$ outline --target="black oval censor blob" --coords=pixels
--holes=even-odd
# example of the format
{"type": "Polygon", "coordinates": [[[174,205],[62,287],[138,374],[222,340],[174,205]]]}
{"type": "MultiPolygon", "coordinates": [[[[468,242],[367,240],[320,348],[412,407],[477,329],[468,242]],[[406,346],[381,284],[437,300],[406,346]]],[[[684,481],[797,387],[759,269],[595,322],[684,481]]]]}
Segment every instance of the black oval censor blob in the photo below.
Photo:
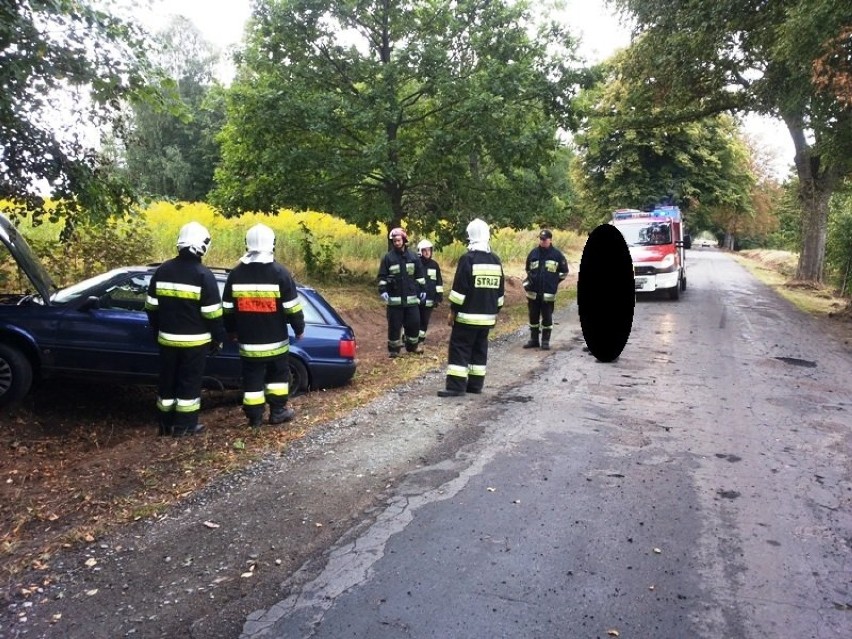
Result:
{"type": "Polygon", "coordinates": [[[627,343],[631,332],[635,303],[634,275],[632,261],[628,247],[620,231],[611,224],[602,224],[592,231],[583,250],[578,276],[577,295],[579,318],[584,339],[591,353],[601,362],[612,362],[619,357],[627,343]]]}

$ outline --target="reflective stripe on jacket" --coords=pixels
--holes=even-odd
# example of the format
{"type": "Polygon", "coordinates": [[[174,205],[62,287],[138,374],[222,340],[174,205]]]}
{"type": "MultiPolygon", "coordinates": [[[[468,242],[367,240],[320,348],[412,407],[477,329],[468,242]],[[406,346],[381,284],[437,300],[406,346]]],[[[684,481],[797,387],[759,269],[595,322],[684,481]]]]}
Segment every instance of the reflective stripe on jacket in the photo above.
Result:
{"type": "Polygon", "coordinates": [[[504,304],[504,276],[500,260],[495,254],[482,251],[470,251],[461,257],[458,263],[451,291],[448,298],[458,323],[476,327],[494,327],[497,315],[504,304]]]}
{"type": "Polygon", "coordinates": [[[158,343],[163,346],[188,348],[208,344],[213,340],[220,342],[224,341],[225,333],[222,322],[223,311],[218,285],[212,272],[202,264],[200,258],[183,251],[176,257],[161,264],[151,277],[145,307],[152,330],[156,331],[158,343]]]}

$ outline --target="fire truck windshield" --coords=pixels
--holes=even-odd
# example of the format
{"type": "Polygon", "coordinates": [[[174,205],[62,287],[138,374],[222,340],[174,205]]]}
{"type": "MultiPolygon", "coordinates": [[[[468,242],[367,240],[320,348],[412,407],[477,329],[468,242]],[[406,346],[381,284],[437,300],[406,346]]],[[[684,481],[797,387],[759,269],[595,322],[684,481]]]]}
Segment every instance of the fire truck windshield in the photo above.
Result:
{"type": "Polygon", "coordinates": [[[662,223],[642,224],[623,224],[617,224],[617,227],[623,235],[628,246],[643,246],[671,244],[671,228],[669,224],[662,223]]]}

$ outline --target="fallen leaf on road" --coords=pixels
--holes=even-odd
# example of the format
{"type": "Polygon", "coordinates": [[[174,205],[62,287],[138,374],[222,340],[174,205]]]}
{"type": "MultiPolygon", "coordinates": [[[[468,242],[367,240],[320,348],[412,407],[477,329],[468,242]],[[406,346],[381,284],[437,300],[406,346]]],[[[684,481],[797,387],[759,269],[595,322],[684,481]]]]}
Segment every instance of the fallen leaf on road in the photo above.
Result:
{"type": "Polygon", "coordinates": [[[94,558],[90,558],[86,560],[85,565],[88,567],[93,567],[97,564],[97,560],[94,558]]]}
{"type": "Polygon", "coordinates": [[[487,490],[489,492],[495,492],[496,490],[495,488],[491,487],[487,487],[486,491],[487,490]]]}
{"type": "Polygon", "coordinates": [[[654,548],[653,551],[654,553],[659,554],[663,551],[659,548],[654,548]]]}
{"type": "Polygon", "coordinates": [[[608,635],[616,637],[619,637],[620,635],[619,631],[615,629],[611,629],[607,631],[607,633],[608,635]]]}
{"type": "Polygon", "coordinates": [[[206,527],[210,529],[216,529],[220,528],[220,524],[210,521],[206,521],[202,524],[206,527]]]}
{"type": "Polygon", "coordinates": [[[98,589],[92,589],[87,591],[84,593],[88,596],[93,596],[97,594],[98,593],[98,589]]]}

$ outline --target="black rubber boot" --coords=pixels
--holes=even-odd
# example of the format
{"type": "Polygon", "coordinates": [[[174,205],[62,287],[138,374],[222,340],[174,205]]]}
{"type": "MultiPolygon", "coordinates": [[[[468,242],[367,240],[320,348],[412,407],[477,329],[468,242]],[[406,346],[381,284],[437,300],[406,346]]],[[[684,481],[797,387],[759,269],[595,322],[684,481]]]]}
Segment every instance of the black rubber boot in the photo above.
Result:
{"type": "Polygon", "coordinates": [[[539,329],[533,327],[530,331],[530,340],[522,346],[526,349],[533,348],[539,348],[540,345],[539,340],[539,329]]]}
{"type": "Polygon", "coordinates": [[[544,350],[550,350],[550,342],[551,330],[547,329],[542,330],[541,349],[544,350]]]}
{"type": "Polygon", "coordinates": [[[295,414],[294,410],[286,406],[282,407],[276,407],[271,409],[269,422],[271,425],[275,425],[289,422],[294,418],[295,414]]]}

